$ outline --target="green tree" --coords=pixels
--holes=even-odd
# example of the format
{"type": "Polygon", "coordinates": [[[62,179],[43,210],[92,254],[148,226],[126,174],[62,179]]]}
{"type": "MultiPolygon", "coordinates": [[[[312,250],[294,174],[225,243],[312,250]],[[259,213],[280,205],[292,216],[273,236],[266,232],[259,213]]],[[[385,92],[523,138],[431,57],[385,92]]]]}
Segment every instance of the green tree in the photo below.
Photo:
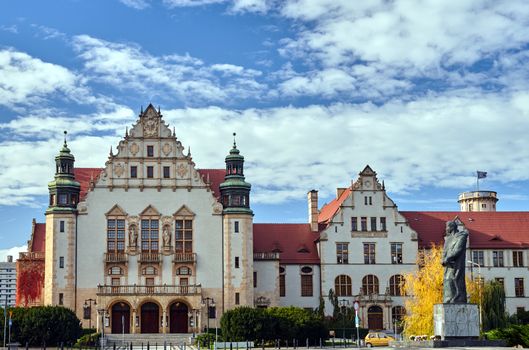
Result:
{"type": "Polygon", "coordinates": [[[503,285],[495,281],[488,281],[483,288],[482,296],[483,324],[483,331],[506,327],[507,323],[507,319],[505,300],[505,293],[503,285]]]}

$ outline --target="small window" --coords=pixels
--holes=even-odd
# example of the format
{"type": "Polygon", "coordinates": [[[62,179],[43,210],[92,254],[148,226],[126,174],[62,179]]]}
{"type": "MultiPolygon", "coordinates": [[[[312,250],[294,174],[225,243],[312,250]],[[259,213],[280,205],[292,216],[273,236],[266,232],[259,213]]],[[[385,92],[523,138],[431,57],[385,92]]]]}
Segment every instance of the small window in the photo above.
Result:
{"type": "Polygon", "coordinates": [[[235,257],[235,268],[239,268],[239,257],[235,257]]]}
{"type": "Polygon", "coordinates": [[[191,270],[190,268],[186,266],[181,266],[183,267],[178,268],[176,272],[177,275],[191,275],[191,270]]]}
{"type": "Polygon", "coordinates": [[[170,178],[170,167],[168,166],[164,166],[163,169],[163,177],[166,178],[170,178]]]}
{"type": "Polygon", "coordinates": [[[239,233],[239,221],[235,221],[234,224],[234,231],[235,233],[239,233]]]}
{"type": "Polygon", "coordinates": [[[351,220],[351,231],[358,231],[357,217],[352,217],[351,220]]]}
{"type": "Polygon", "coordinates": [[[240,295],[237,291],[235,294],[235,305],[239,305],[240,303],[240,295]]]}
{"type": "Polygon", "coordinates": [[[147,166],[147,178],[153,178],[153,166],[147,166]]]}
{"type": "Polygon", "coordinates": [[[253,273],[253,287],[256,288],[257,288],[257,273],[255,270],[253,273]]]}
{"type": "MultiPolygon", "coordinates": [[[[386,218],[384,217],[380,217],[380,230],[383,231],[387,231],[386,222],[386,218]]],[[[402,227],[401,228],[402,230],[402,227]]]]}
{"type": "Polygon", "coordinates": [[[144,276],[145,275],[155,275],[157,274],[157,270],[152,266],[147,266],[149,267],[145,267],[142,272],[144,276]]]}
{"type": "Polygon", "coordinates": [[[377,219],[378,218],[374,217],[369,218],[371,219],[371,231],[377,231],[377,219]]]}
{"type": "Polygon", "coordinates": [[[64,268],[64,257],[61,256],[59,259],[59,266],[60,268],[64,268]]]}
{"type": "Polygon", "coordinates": [[[60,205],[64,205],[68,203],[68,198],[67,194],[59,194],[58,197],[58,204],[60,205]]]}
{"type": "Polygon", "coordinates": [[[364,205],[368,205],[368,197],[366,196],[364,196],[364,205]]]}
{"type": "Polygon", "coordinates": [[[62,219],[59,223],[60,225],[59,231],[61,232],[65,232],[65,223],[62,219]]]}
{"type": "Polygon", "coordinates": [[[482,208],[485,209],[486,207],[486,203],[482,203],[482,208]]]}
{"type": "Polygon", "coordinates": [[[130,177],[133,178],[137,178],[137,166],[131,166],[130,169],[130,177]]]}
{"type": "Polygon", "coordinates": [[[148,145],[147,148],[147,157],[153,157],[154,155],[154,147],[152,145],[148,145]]]}
{"type": "Polygon", "coordinates": [[[63,305],[64,303],[64,295],[63,293],[59,293],[59,305],[63,305]]]}
{"type": "Polygon", "coordinates": [[[110,276],[111,275],[122,275],[122,269],[118,266],[113,266],[115,267],[111,267],[108,272],[110,276]]]}
{"type": "Polygon", "coordinates": [[[304,274],[310,274],[314,271],[313,270],[312,268],[308,266],[305,266],[301,268],[301,272],[304,274]]]}
{"type": "Polygon", "coordinates": [[[369,196],[369,205],[372,205],[372,198],[373,197],[369,196]]]}
{"type": "Polygon", "coordinates": [[[120,278],[112,278],[111,281],[111,285],[114,286],[119,286],[120,284],[120,278]]]}

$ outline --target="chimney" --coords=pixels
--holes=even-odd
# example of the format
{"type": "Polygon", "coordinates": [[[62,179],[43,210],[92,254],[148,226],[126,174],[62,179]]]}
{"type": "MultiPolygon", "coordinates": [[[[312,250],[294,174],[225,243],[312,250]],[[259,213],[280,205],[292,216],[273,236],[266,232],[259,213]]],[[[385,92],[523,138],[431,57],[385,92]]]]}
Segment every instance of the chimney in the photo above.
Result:
{"type": "Polygon", "coordinates": [[[8,263],[12,263],[13,261],[13,256],[12,255],[8,255],[7,257],[7,261],[8,263]]]}
{"type": "Polygon", "coordinates": [[[318,191],[313,189],[313,190],[309,191],[307,196],[308,200],[309,222],[311,229],[311,231],[316,232],[318,231],[318,216],[319,212],[318,209],[318,191]]]}
{"type": "Polygon", "coordinates": [[[337,188],[336,191],[336,198],[338,199],[346,189],[347,188],[337,188]]]}

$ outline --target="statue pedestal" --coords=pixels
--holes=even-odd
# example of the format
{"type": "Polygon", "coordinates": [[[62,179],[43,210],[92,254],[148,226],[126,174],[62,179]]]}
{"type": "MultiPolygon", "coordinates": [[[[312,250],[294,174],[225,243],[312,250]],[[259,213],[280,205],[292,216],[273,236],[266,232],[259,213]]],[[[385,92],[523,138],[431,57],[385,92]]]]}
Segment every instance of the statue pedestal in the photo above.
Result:
{"type": "Polygon", "coordinates": [[[476,339],[480,336],[479,313],[479,309],[477,304],[434,304],[434,335],[441,336],[441,340],[460,339],[476,339]]]}

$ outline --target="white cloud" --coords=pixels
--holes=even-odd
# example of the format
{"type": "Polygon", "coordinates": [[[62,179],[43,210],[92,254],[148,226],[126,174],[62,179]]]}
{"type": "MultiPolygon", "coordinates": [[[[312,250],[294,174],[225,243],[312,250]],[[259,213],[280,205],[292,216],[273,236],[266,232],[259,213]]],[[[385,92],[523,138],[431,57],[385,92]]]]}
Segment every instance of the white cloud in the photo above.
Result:
{"type": "Polygon", "coordinates": [[[15,262],[17,258],[18,259],[20,251],[21,252],[26,252],[27,250],[27,245],[22,245],[24,246],[15,247],[4,249],[0,249],[0,262],[4,262],[7,261],[7,256],[12,256],[13,258],[13,262],[15,262]]]}
{"type": "Polygon", "coordinates": [[[127,6],[138,10],[142,10],[149,7],[150,6],[149,1],[150,0],[119,0],[121,3],[127,6]]]}
{"type": "Polygon", "coordinates": [[[210,5],[215,4],[224,3],[228,0],[163,0],[163,1],[167,6],[172,7],[190,7],[199,6],[210,5]]]}

